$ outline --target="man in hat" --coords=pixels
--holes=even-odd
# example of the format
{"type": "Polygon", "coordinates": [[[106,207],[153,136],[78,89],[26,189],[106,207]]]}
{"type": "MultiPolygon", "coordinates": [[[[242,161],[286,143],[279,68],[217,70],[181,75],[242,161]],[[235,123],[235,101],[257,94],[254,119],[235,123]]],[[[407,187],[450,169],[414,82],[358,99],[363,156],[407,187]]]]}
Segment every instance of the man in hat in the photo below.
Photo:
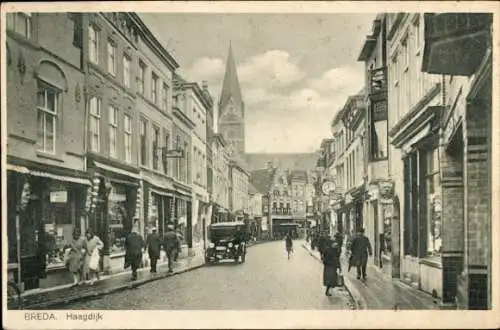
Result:
{"type": "Polygon", "coordinates": [[[178,246],[178,238],[173,226],[172,225],[168,225],[167,227],[167,231],[164,236],[164,248],[167,256],[169,272],[173,272],[173,259],[175,256],[176,251],[178,246]]]}
{"type": "Polygon", "coordinates": [[[137,269],[139,268],[142,258],[142,251],[144,247],[144,241],[142,237],[138,232],[137,228],[133,227],[132,231],[126,238],[125,245],[126,253],[125,258],[127,263],[131,265],[132,271],[132,280],[137,280],[137,269]]]}
{"type": "Polygon", "coordinates": [[[157,229],[156,228],[152,228],[152,233],[148,235],[146,243],[147,249],[151,264],[150,272],[152,273],[156,273],[157,272],[156,268],[158,259],[160,258],[161,246],[162,243],[160,238],[157,233],[157,229]]]}
{"type": "Polygon", "coordinates": [[[355,265],[357,269],[357,279],[361,279],[362,276],[365,281],[366,279],[366,271],[368,256],[372,256],[372,248],[368,238],[364,234],[364,230],[362,227],[358,232],[353,238],[351,244],[351,251],[352,265],[355,265]]]}

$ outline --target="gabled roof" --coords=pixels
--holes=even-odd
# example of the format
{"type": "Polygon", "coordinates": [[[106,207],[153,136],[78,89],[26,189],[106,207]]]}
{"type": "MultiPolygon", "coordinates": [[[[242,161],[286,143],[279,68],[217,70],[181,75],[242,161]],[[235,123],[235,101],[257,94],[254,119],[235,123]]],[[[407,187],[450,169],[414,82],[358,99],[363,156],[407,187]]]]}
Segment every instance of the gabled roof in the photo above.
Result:
{"type": "MultiPolygon", "coordinates": [[[[219,101],[219,109],[221,110],[225,108],[229,102],[230,99],[232,98],[236,106],[243,103],[243,100],[239,81],[238,79],[236,66],[233,54],[231,44],[229,50],[226,66],[225,75],[224,74],[223,84],[219,101]]],[[[222,112],[223,111],[219,111],[219,118],[222,112]]]]}
{"type": "Polygon", "coordinates": [[[256,170],[251,172],[249,181],[257,191],[265,195],[270,192],[272,186],[274,181],[274,177],[276,173],[276,168],[269,169],[269,168],[256,170]]]}

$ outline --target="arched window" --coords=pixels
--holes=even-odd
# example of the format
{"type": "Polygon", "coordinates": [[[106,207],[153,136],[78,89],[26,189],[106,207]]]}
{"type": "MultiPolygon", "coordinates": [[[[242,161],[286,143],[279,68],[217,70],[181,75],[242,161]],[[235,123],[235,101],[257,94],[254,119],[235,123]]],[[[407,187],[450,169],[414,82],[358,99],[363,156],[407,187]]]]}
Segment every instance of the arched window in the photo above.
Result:
{"type": "Polygon", "coordinates": [[[54,63],[47,61],[42,61],[36,69],[35,74],[37,80],[37,105],[36,109],[37,115],[37,149],[46,153],[55,154],[58,134],[59,120],[62,110],[62,92],[67,90],[67,81],[63,71],[54,63]]]}

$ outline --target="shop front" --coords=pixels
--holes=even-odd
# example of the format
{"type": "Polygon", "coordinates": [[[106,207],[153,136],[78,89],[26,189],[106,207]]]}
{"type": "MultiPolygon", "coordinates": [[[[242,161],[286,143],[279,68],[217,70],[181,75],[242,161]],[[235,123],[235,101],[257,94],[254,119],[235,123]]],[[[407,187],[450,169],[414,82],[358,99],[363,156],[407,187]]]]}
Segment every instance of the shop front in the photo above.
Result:
{"type": "Polygon", "coordinates": [[[46,278],[48,272],[64,268],[64,250],[71,244],[74,229],[81,229],[85,216],[84,207],[87,188],[91,185],[85,173],[61,168],[43,165],[38,163],[23,161],[23,166],[7,164],[7,218],[8,262],[12,277],[24,291],[40,287],[40,280],[46,278]]]}
{"type": "Polygon", "coordinates": [[[411,122],[404,128],[394,133],[392,142],[395,146],[403,151],[402,165],[403,169],[403,208],[401,215],[402,246],[401,270],[401,279],[436,297],[442,297],[443,288],[441,255],[442,251],[441,218],[441,199],[442,193],[439,154],[439,128],[442,111],[442,106],[427,106],[417,115],[412,118],[411,122]]]}
{"type": "Polygon", "coordinates": [[[193,212],[192,207],[192,192],[190,187],[178,182],[174,182],[174,192],[172,204],[173,206],[173,211],[171,215],[174,220],[173,224],[176,231],[181,238],[183,247],[183,250],[192,249],[193,245],[193,227],[192,216],[193,212]]]}
{"type": "Polygon", "coordinates": [[[374,255],[373,261],[376,266],[383,269],[387,274],[392,274],[392,239],[393,235],[394,195],[394,182],[387,179],[375,179],[369,183],[366,195],[367,198],[365,212],[365,223],[366,229],[365,233],[373,245],[374,255]]]}
{"type": "Polygon", "coordinates": [[[150,183],[149,181],[143,180],[142,182],[144,194],[144,211],[145,217],[143,233],[145,238],[151,232],[154,227],[157,231],[158,234],[161,238],[166,233],[168,224],[173,224],[174,220],[172,214],[174,199],[174,191],[150,183]]]}
{"type": "Polygon", "coordinates": [[[192,207],[192,211],[193,217],[192,216],[193,228],[193,244],[196,248],[205,247],[205,239],[207,223],[209,223],[209,207],[208,198],[199,194],[194,194],[193,199],[192,207]]]}
{"type": "Polygon", "coordinates": [[[123,257],[125,253],[125,238],[135,227],[138,231],[143,226],[140,221],[140,215],[136,212],[140,209],[136,207],[141,194],[140,185],[140,178],[137,171],[132,168],[125,169],[111,166],[101,162],[89,159],[89,172],[92,176],[93,185],[92,189],[95,196],[92,207],[89,211],[88,223],[86,227],[91,229],[96,235],[100,237],[104,244],[101,254],[101,270],[107,274],[110,270],[112,260],[123,257]]]}
{"type": "Polygon", "coordinates": [[[362,196],[363,192],[363,188],[357,188],[353,189],[345,195],[345,204],[344,208],[345,210],[344,225],[345,231],[347,235],[351,236],[358,232],[360,229],[364,228],[363,215],[363,203],[364,201],[362,196]]]}

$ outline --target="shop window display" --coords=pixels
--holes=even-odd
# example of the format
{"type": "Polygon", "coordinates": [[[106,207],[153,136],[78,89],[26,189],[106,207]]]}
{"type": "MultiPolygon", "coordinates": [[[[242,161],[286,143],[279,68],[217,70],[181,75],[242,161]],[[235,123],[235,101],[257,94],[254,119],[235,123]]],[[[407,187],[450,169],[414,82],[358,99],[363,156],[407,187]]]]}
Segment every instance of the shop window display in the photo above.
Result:
{"type": "Polygon", "coordinates": [[[435,149],[427,154],[426,192],[428,197],[427,217],[428,221],[427,231],[428,233],[427,244],[428,242],[427,250],[427,254],[434,255],[441,253],[441,245],[442,241],[441,234],[441,185],[439,173],[439,157],[438,150],[435,149]]]}
{"type": "Polygon", "coordinates": [[[127,213],[126,204],[127,199],[126,197],[125,188],[118,186],[113,186],[111,193],[109,197],[109,212],[108,217],[110,232],[110,254],[116,254],[125,252],[125,248],[124,246],[126,234],[124,226],[126,219],[129,218],[127,213]]]}
{"type": "Polygon", "coordinates": [[[55,267],[64,266],[64,259],[65,249],[70,246],[72,239],[72,233],[75,227],[75,209],[74,196],[73,191],[61,190],[55,191],[51,191],[45,201],[45,207],[43,207],[44,215],[45,246],[46,256],[46,262],[48,267],[55,267]]]}

